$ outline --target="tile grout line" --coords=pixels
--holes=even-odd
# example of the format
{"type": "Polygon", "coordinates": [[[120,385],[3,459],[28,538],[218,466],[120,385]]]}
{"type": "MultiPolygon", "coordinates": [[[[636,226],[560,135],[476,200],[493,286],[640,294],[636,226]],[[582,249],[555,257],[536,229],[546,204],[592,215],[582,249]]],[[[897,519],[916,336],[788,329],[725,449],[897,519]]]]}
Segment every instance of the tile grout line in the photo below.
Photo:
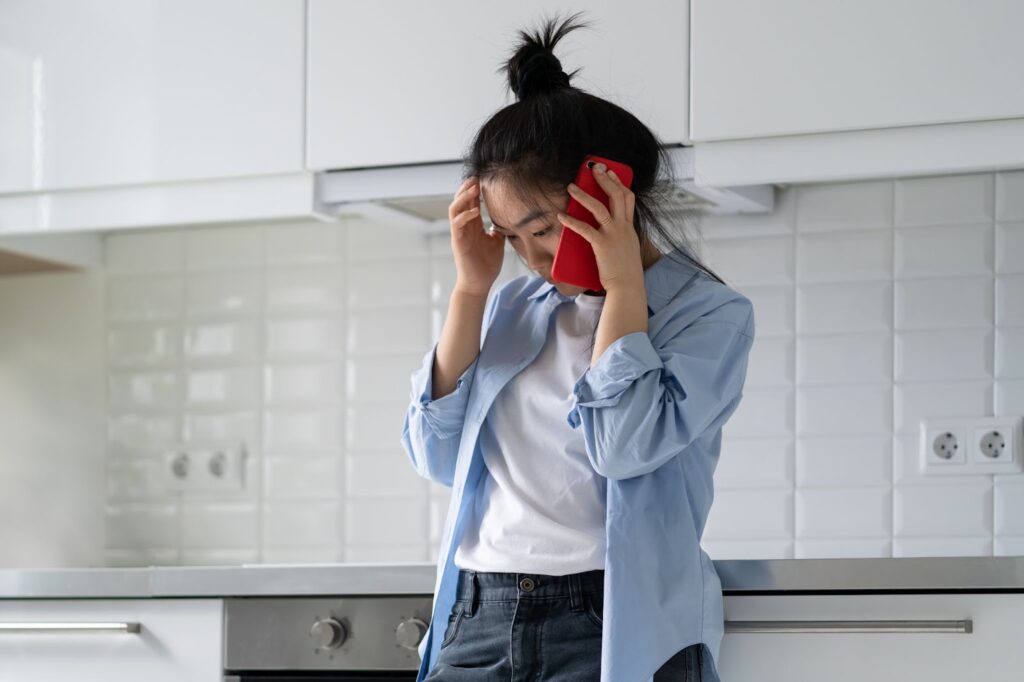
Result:
{"type": "Polygon", "coordinates": [[[349,559],[348,526],[348,517],[351,511],[350,499],[348,494],[349,456],[348,443],[352,441],[349,429],[348,413],[349,405],[349,370],[351,351],[349,343],[350,337],[352,310],[349,299],[349,275],[352,266],[350,235],[351,227],[343,217],[337,228],[344,231],[340,242],[344,251],[340,258],[344,269],[339,277],[342,293],[340,303],[340,314],[342,329],[342,348],[339,371],[341,375],[340,408],[335,418],[340,420],[340,452],[333,453],[337,468],[336,476],[341,480],[335,480],[341,498],[340,507],[337,511],[341,518],[337,528],[336,546],[333,551],[336,559],[343,562],[349,559]]]}
{"type": "Polygon", "coordinates": [[[799,459],[798,455],[800,419],[799,415],[798,382],[798,372],[800,330],[799,297],[798,293],[800,279],[798,230],[801,187],[793,187],[793,215],[791,224],[793,252],[793,287],[792,298],[794,315],[792,355],[792,394],[791,402],[793,418],[792,451],[790,518],[792,542],[790,558],[795,558],[797,553],[797,487],[799,459]]]}
{"type": "MultiPolygon", "coordinates": [[[[180,331],[178,342],[178,353],[176,379],[176,412],[175,416],[177,440],[179,445],[184,445],[185,441],[184,396],[184,391],[186,375],[185,366],[185,340],[186,334],[188,279],[187,230],[177,235],[180,239],[181,256],[178,265],[179,270],[181,302],[179,306],[176,323],[180,331]]],[[[176,534],[175,539],[176,559],[178,566],[182,565],[184,560],[183,539],[183,512],[185,491],[183,487],[175,492],[176,519],[176,534]]]]}
{"type": "Polygon", "coordinates": [[[890,431],[889,438],[890,460],[890,493],[889,497],[890,547],[889,556],[895,556],[895,545],[896,535],[895,526],[896,504],[895,496],[896,488],[896,418],[897,402],[896,379],[897,346],[896,321],[896,270],[897,266],[896,251],[896,196],[898,182],[892,178],[889,182],[891,205],[889,230],[890,234],[890,368],[889,376],[890,382],[890,431]]]}
{"type": "Polygon", "coordinates": [[[263,226],[259,228],[260,248],[259,307],[257,313],[257,344],[258,374],[257,385],[258,397],[255,440],[258,444],[259,466],[251,468],[257,471],[255,477],[256,521],[256,562],[262,564],[265,560],[264,532],[265,522],[265,492],[266,449],[264,440],[266,411],[267,323],[268,260],[267,255],[267,228],[263,226]]]}
{"type": "MultiPolygon", "coordinates": [[[[992,296],[991,300],[992,308],[991,328],[992,332],[992,383],[991,388],[992,410],[993,416],[997,414],[997,384],[996,371],[998,344],[997,336],[998,304],[997,293],[998,279],[996,275],[996,241],[998,174],[993,172],[990,176],[992,184],[991,201],[991,231],[990,242],[992,258],[991,267],[992,296]]],[[[990,552],[994,557],[996,553],[996,476],[991,475],[991,524],[990,533],[991,539],[990,552]]]]}

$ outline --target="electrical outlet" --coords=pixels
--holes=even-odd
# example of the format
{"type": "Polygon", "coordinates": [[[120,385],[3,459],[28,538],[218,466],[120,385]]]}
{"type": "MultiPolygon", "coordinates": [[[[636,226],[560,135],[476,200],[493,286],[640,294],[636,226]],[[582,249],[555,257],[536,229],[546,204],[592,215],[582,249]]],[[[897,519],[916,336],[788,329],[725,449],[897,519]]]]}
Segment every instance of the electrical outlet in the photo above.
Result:
{"type": "Polygon", "coordinates": [[[920,451],[919,455],[920,471],[927,475],[975,475],[997,473],[1016,473],[1021,471],[1021,419],[1014,417],[981,417],[977,418],[937,418],[920,421],[920,451]]]}
{"type": "Polygon", "coordinates": [[[217,449],[191,449],[182,448],[165,454],[165,480],[169,489],[181,492],[204,491],[235,491],[244,489],[244,472],[247,453],[244,443],[237,447],[217,449]]]}
{"type": "Polygon", "coordinates": [[[1015,418],[995,418],[986,423],[971,428],[968,444],[968,459],[976,470],[987,473],[1013,473],[1021,471],[1021,460],[1020,453],[1021,445],[1020,420],[1015,418]]]}
{"type": "Polygon", "coordinates": [[[967,461],[965,443],[965,430],[958,425],[955,425],[944,420],[940,423],[921,421],[920,450],[921,469],[926,473],[945,474],[953,474],[962,473],[967,461]]]}

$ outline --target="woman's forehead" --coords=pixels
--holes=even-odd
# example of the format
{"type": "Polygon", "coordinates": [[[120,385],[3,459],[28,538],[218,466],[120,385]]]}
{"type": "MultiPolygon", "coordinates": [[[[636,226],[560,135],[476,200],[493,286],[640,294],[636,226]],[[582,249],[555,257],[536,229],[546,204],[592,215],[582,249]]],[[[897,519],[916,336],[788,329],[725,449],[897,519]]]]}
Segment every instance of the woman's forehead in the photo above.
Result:
{"type": "Polygon", "coordinates": [[[497,222],[504,226],[508,227],[525,216],[539,209],[547,211],[560,209],[565,202],[562,197],[553,193],[545,194],[539,191],[531,192],[522,192],[514,191],[505,183],[499,180],[481,181],[481,195],[491,217],[497,222]]]}

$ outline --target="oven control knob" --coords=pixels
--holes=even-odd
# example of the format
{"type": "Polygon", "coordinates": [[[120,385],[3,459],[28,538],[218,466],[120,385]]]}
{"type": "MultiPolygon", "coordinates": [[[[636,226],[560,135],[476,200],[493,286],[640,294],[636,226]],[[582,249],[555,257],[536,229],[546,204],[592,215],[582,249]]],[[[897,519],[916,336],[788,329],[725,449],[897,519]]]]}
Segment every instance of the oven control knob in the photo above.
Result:
{"type": "Polygon", "coordinates": [[[316,643],[318,648],[331,649],[335,649],[342,645],[347,637],[347,633],[345,628],[340,622],[333,618],[328,617],[316,621],[312,626],[310,630],[310,635],[316,643]]]}
{"type": "Polygon", "coordinates": [[[396,640],[399,645],[409,649],[417,649],[429,626],[423,620],[414,617],[405,619],[396,627],[396,640]]]}

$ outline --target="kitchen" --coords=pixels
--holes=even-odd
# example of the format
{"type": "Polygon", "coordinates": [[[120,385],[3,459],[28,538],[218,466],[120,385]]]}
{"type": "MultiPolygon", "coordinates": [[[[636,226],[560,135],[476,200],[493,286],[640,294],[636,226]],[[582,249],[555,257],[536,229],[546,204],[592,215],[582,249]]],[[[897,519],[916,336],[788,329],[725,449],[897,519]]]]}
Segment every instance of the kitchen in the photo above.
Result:
{"type": "MultiPolygon", "coordinates": [[[[0,4],[0,430],[6,436],[0,485],[0,627],[0,679],[245,679],[249,675],[415,678],[452,489],[418,476],[399,443],[412,373],[441,332],[455,280],[447,212],[471,134],[510,97],[496,72],[518,30],[555,11],[586,9],[595,25],[566,38],[557,53],[576,84],[635,111],[670,148],[679,210],[697,223],[703,260],[754,303],[758,322],[741,404],[723,429],[713,504],[701,542],[721,575],[727,621],[719,668],[723,680],[894,679],[1013,678],[1024,660],[1015,646],[1024,581],[1024,485],[1019,421],[1024,410],[1024,98],[1019,88],[1024,49],[1014,35],[1023,11],[1009,2],[873,2],[827,8],[811,2],[645,2],[623,5],[480,4],[365,6],[321,0],[126,3],[6,0],[0,4]],[[14,624],[125,623],[117,632],[15,632],[14,624]],[[358,614],[380,623],[371,651],[358,648],[358,614]],[[975,446],[994,430],[1005,435],[1000,462],[975,446]],[[265,621],[255,633],[236,626],[265,621]]],[[[499,283],[532,273],[508,246],[499,283]]]]}

